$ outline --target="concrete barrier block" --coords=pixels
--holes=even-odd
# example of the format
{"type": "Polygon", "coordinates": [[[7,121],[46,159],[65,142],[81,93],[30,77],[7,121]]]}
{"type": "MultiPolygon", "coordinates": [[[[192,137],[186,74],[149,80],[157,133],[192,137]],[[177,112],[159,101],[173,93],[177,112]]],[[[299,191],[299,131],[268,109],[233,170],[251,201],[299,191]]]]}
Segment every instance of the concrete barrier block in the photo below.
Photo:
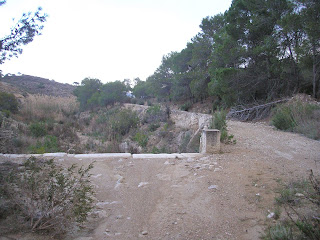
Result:
{"type": "Polygon", "coordinates": [[[210,154],[215,153],[219,153],[220,151],[220,131],[216,129],[204,129],[202,132],[200,140],[200,147],[199,152],[203,154],[209,153],[210,154]]]}

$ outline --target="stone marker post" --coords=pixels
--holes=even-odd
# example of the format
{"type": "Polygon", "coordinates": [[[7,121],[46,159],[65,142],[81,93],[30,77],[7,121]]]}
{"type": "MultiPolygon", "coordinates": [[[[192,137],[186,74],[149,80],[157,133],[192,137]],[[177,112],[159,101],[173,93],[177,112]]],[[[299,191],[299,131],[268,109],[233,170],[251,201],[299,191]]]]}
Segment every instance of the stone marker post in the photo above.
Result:
{"type": "Polygon", "coordinates": [[[202,132],[200,140],[200,147],[199,152],[203,154],[206,153],[219,153],[220,151],[220,131],[216,129],[203,129],[202,132]]]}

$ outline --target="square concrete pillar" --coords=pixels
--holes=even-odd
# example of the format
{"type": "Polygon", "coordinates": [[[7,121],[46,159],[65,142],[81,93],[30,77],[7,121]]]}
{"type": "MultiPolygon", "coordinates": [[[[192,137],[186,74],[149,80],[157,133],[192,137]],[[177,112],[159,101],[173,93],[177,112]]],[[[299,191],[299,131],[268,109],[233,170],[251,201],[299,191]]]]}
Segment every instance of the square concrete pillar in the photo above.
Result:
{"type": "Polygon", "coordinates": [[[219,153],[220,151],[220,131],[216,129],[204,129],[201,134],[200,143],[200,147],[199,152],[203,154],[206,153],[219,153]]]}

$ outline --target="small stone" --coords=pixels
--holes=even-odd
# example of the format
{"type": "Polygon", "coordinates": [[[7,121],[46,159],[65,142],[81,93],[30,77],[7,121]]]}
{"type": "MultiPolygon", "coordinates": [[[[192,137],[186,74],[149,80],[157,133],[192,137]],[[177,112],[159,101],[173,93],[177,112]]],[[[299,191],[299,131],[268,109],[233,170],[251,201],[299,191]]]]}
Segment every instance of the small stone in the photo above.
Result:
{"type": "Polygon", "coordinates": [[[124,217],[121,215],[116,216],[117,219],[122,219],[124,217]]]}
{"type": "Polygon", "coordinates": [[[107,233],[111,231],[108,229],[106,229],[105,232],[107,232],[107,233]]]}
{"type": "Polygon", "coordinates": [[[210,190],[213,189],[217,189],[219,187],[216,185],[211,185],[207,188],[210,190]]]}
{"type": "Polygon", "coordinates": [[[145,186],[149,184],[148,182],[140,182],[138,186],[138,188],[145,186]]]}
{"type": "Polygon", "coordinates": [[[304,194],[300,193],[296,193],[295,196],[298,197],[304,197],[304,194]]]}
{"type": "Polygon", "coordinates": [[[165,165],[169,165],[170,164],[167,160],[164,164],[165,165]]]}
{"type": "Polygon", "coordinates": [[[276,215],[274,214],[276,213],[272,212],[266,217],[268,218],[272,218],[276,215]]]}
{"type": "Polygon", "coordinates": [[[260,193],[257,193],[256,196],[260,196],[260,193]]]}
{"type": "Polygon", "coordinates": [[[141,234],[143,235],[147,235],[149,233],[146,231],[142,231],[141,234]]]}

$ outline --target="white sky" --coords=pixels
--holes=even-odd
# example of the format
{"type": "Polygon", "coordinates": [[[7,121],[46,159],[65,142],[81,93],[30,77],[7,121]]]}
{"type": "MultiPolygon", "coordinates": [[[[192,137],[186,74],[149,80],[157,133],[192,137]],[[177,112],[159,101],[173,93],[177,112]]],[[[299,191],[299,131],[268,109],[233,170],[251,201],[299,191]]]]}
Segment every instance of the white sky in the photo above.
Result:
{"type": "Polygon", "coordinates": [[[203,18],[225,12],[231,6],[231,0],[7,0],[6,4],[0,7],[0,39],[10,33],[10,27],[14,25],[12,18],[19,19],[24,12],[35,11],[39,5],[43,7],[43,11],[49,15],[41,36],[37,36],[33,42],[23,47],[24,51],[18,58],[13,58],[0,66],[4,73],[20,73],[52,79],[59,82],[66,83],[80,82],[87,77],[97,78],[104,82],[134,78],[139,77],[144,80],[153,73],[160,64],[163,55],[173,51],[181,51],[186,45],[200,30],[199,26],[203,18]]]}

